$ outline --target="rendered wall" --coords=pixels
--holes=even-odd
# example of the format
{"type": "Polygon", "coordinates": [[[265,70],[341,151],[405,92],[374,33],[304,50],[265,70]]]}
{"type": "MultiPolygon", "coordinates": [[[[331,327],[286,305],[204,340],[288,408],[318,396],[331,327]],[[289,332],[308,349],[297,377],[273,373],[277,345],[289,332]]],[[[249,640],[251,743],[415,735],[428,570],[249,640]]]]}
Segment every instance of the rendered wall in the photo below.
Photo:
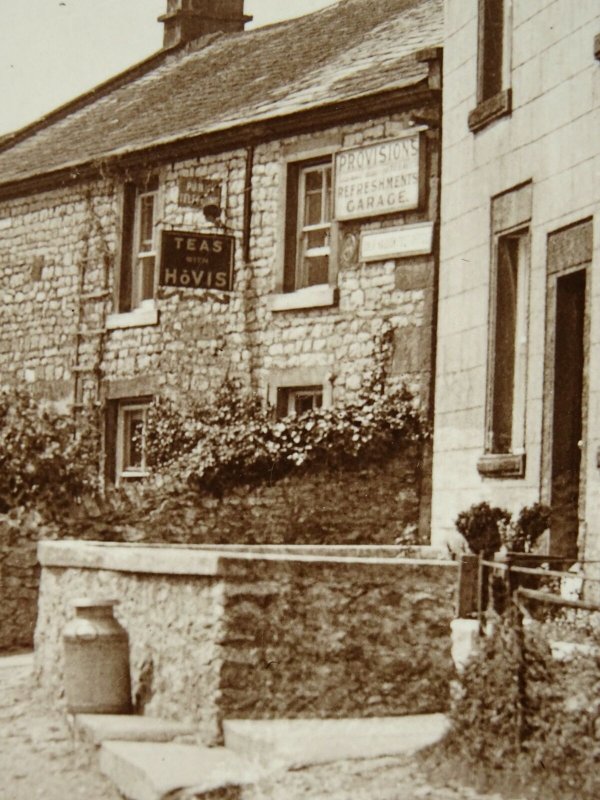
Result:
{"type": "Polygon", "coordinates": [[[544,398],[547,236],[555,230],[594,216],[594,254],[589,276],[589,327],[587,435],[581,463],[586,475],[588,546],[597,552],[600,530],[596,509],[600,500],[600,475],[595,462],[600,436],[598,405],[600,397],[600,325],[597,278],[600,255],[600,184],[597,179],[600,160],[600,64],[594,56],[594,35],[600,28],[600,11],[595,0],[574,3],[569,0],[512,0],[511,63],[512,112],[473,134],[468,127],[468,113],[476,107],[477,65],[477,3],[449,0],[445,3],[443,177],[433,480],[432,541],[439,544],[451,533],[456,513],[483,499],[514,510],[540,499],[541,488],[547,479],[542,466],[542,439],[549,434],[544,398]],[[532,181],[531,262],[529,297],[526,429],[526,473],[523,479],[482,478],[477,471],[477,461],[484,451],[490,260],[490,198],[527,181],[532,181]]]}

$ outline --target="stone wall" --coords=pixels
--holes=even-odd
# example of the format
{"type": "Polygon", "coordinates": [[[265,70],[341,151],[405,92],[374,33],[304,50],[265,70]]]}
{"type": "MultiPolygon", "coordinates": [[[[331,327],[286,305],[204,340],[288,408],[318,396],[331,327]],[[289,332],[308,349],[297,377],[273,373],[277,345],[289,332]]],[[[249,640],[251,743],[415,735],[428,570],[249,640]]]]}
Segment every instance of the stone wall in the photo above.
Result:
{"type": "MultiPolygon", "coordinates": [[[[420,447],[415,446],[376,463],[360,464],[343,468],[306,470],[257,487],[245,486],[229,492],[221,498],[205,497],[189,506],[179,500],[170,504],[150,519],[132,519],[132,525],[143,531],[144,541],[167,543],[172,542],[246,544],[321,544],[330,545],[415,543],[428,541],[428,531],[418,531],[422,470],[420,447]]],[[[101,518],[97,536],[91,533],[91,538],[103,538],[100,532],[107,526],[101,518]]],[[[118,538],[116,531],[110,538],[118,538]]],[[[81,531],[89,539],[87,531],[81,531]]]]}
{"type": "Polygon", "coordinates": [[[365,263],[359,261],[358,240],[361,231],[438,219],[438,132],[425,131],[425,190],[423,207],[414,211],[339,224],[336,235],[337,258],[339,301],[327,307],[272,311],[269,299],[281,281],[282,188],[286,172],[286,154],[313,152],[325,142],[337,149],[391,138],[411,130],[411,113],[426,113],[422,108],[255,146],[252,165],[252,200],[248,263],[243,257],[246,150],[239,150],[166,164],[146,165],[160,176],[161,228],[220,232],[204,216],[202,210],[178,204],[178,180],[184,177],[220,179],[224,188],[224,219],[236,239],[233,293],[192,289],[158,288],[155,324],[115,324],[105,329],[106,317],[116,311],[114,296],[119,257],[121,192],[125,176],[107,169],[106,179],[0,202],[0,285],[2,293],[2,325],[0,335],[0,377],[4,383],[28,382],[39,393],[53,399],[72,399],[76,374],[82,379],[85,396],[95,397],[95,374],[84,372],[98,364],[105,384],[125,379],[155,379],[156,390],[176,397],[187,392],[207,394],[219,387],[225,375],[240,378],[266,397],[273,373],[293,369],[320,369],[332,385],[334,401],[358,390],[362,374],[373,366],[373,341],[385,322],[397,330],[393,368],[396,379],[405,379],[427,400],[431,367],[431,333],[436,254],[365,263]],[[76,333],[80,314],[85,335],[76,354],[76,333]],[[87,298],[80,313],[81,295],[87,298]]]}
{"type": "Polygon", "coordinates": [[[0,523],[0,650],[31,647],[36,620],[39,573],[37,558],[37,529],[33,526],[27,525],[26,520],[1,515],[0,523]]]}
{"type": "Polygon", "coordinates": [[[136,530],[146,542],[170,544],[174,542],[244,544],[388,544],[425,541],[426,537],[418,532],[420,487],[422,467],[419,448],[413,447],[379,463],[357,465],[353,468],[307,472],[286,477],[270,485],[241,488],[218,499],[208,497],[192,506],[186,506],[179,502],[157,518],[139,520],[132,511],[131,525],[124,525],[122,518],[113,530],[107,516],[103,515],[98,519],[76,518],[69,523],[43,523],[39,516],[19,513],[15,518],[0,518],[0,595],[4,599],[0,611],[0,649],[15,646],[32,647],[37,609],[39,574],[36,551],[39,536],[95,539],[106,538],[117,541],[136,530]]]}
{"type": "Polygon", "coordinates": [[[234,562],[226,565],[223,659],[220,682],[222,717],[226,718],[367,717],[435,712],[445,710],[451,670],[449,628],[452,616],[455,570],[451,567],[398,561],[346,563],[321,563],[318,556],[307,562],[257,560],[242,566],[234,562]]]}
{"type": "Polygon", "coordinates": [[[113,596],[120,599],[117,615],[130,634],[133,691],[147,714],[197,721],[207,742],[219,741],[222,718],[246,718],[376,716],[444,709],[451,670],[449,627],[453,612],[456,564],[439,559],[438,553],[422,547],[421,558],[402,559],[402,548],[372,548],[370,558],[364,549],[320,548],[318,556],[303,548],[249,550],[44,542],[38,553],[43,567],[36,641],[36,673],[44,699],[60,703],[63,693],[63,658],[60,633],[73,612],[69,604],[79,596],[113,596]]]}

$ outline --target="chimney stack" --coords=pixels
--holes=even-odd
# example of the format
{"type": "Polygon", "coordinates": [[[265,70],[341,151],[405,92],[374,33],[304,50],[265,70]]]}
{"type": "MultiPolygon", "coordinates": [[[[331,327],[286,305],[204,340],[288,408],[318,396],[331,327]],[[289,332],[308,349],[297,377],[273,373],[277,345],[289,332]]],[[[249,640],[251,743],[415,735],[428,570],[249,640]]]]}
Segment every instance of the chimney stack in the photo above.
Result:
{"type": "Polygon", "coordinates": [[[244,14],[244,0],[167,0],[167,13],[158,18],[164,25],[163,47],[167,48],[186,43],[206,35],[217,32],[230,33],[243,31],[246,23],[253,18],[244,14]]]}

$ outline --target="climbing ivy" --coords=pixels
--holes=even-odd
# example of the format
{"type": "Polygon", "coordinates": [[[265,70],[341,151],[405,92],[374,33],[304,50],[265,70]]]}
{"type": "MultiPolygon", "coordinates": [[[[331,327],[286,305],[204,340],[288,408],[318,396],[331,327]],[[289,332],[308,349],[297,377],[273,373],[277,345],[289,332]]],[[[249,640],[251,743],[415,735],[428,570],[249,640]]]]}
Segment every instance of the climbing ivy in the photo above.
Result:
{"type": "Polygon", "coordinates": [[[426,427],[414,398],[405,386],[386,390],[376,369],[354,401],[328,408],[320,408],[276,420],[271,409],[264,408],[256,397],[243,392],[240,386],[230,381],[225,384],[209,406],[192,401],[184,405],[162,398],[156,399],[149,413],[147,436],[148,461],[159,476],[184,481],[189,486],[219,494],[232,486],[272,481],[294,470],[339,466],[382,458],[403,445],[423,439],[426,427]]]}

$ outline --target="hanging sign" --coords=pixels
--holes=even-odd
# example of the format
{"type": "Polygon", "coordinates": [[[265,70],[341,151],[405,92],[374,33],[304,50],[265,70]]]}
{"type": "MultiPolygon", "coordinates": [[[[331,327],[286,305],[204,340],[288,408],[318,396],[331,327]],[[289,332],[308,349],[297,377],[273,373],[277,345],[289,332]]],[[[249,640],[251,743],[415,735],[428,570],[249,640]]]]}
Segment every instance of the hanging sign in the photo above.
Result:
{"type": "Polygon", "coordinates": [[[222,185],[220,180],[192,177],[180,177],[178,181],[178,205],[189,207],[204,208],[209,202],[218,206],[221,206],[222,190],[222,185]]]}
{"type": "Polygon", "coordinates": [[[433,238],[433,223],[423,223],[376,230],[363,231],[361,235],[360,250],[360,260],[366,262],[429,254],[432,252],[433,238]]]}
{"type": "Polygon", "coordinates": [[[419,131],[399,138],[340,151],[335,155],[335,219],[346,220],[380,215],[417,208],[419,204],[421,144],[419,131]]]}
{"type": "Polygon", "coordinates": [[[233,236],[182,231],[164,230],[162,234],[160,285],[170,287],[212,289],[227,291],[233,291],[233,268],[234,240],[233,236]]]}

